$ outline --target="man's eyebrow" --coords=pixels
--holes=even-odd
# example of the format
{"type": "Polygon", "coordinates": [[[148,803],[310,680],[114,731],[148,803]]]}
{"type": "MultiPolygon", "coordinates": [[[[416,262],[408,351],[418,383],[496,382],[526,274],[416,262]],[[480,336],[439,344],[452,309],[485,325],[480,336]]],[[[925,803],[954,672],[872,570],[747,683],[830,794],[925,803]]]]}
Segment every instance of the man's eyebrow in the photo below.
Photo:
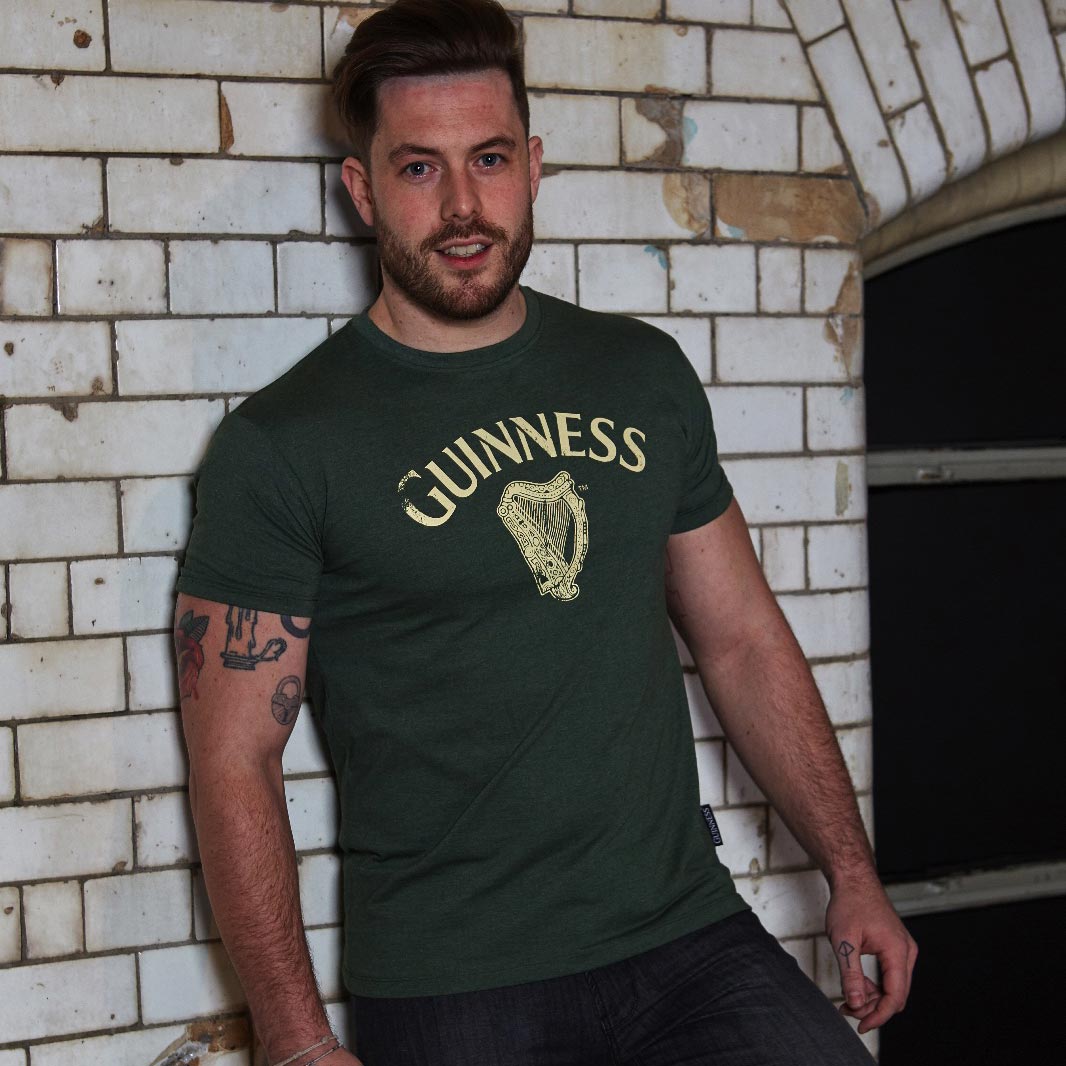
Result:
{"type": "MultiPolygon", "coordinates": [[[[391,164],[397,162],[402,158],[413,155],[440,157],[442,153],[440,149],[408,142],[398,145],[389,152],[388,159],[391,164]]],[[[515,139],[501,135],[489,139],[473,146],[470,150],[472,154],[495,148],[502,148],[512,151],[516,151],[517,145],[515,139]]]]}

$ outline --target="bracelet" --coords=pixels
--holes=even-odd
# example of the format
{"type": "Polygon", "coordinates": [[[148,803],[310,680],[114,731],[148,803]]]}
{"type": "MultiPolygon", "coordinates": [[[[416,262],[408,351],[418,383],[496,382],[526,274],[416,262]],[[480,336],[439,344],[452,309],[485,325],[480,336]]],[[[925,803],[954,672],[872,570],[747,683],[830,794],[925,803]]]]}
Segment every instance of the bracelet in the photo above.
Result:
{"type": "Polygon", "coordinates": [[[338,1040],[338,1043],[327,1051],[313,1059],[310,1060],[302,1066],[312,1066],[328,1056],[341,1049],[342,1046],[338,1040]]]}
{"type": "Polygon", "coordinates": [[[331,1031],[311,1045],[301,1050],[294,1053],[287,1058],[276,1063],[272,1066],[288,1066],[304,1055],[317,1049],[332,1040],[337,1040],[336,1036],[331,1031]]]}

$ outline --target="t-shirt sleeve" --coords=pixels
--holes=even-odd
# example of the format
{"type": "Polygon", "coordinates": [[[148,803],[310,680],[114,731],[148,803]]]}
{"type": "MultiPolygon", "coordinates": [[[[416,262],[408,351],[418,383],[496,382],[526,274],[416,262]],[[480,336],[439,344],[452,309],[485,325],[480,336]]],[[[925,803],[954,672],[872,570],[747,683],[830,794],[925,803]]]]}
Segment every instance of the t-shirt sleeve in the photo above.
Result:
{"type": "Polygon", "coordinates": [[[177,587],[180,592],[230,604],[280,614],[312,617],[322,566],[320,526],[308,489],[270,437],[253,422],[234,411],[223,420],[210,443],[196,482],[196,508],[191,535],[177,587]]]}
{"type": "Polygon", "coordinates": [[[733,498],[733,490],[719,461],[712,414],[707,394],[694,369],[683,354],[681,409],[685,442],[681,492],[671,533],[681,533],[697,528],[716,518],[724,512],[733,498]]]}

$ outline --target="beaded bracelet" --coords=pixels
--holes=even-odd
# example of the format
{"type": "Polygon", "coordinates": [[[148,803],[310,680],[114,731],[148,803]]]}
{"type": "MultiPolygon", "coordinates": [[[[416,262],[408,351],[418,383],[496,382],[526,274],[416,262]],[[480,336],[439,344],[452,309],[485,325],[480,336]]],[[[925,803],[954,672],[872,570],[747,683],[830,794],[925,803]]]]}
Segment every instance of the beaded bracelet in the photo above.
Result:
{"type": "Polygon", "coordinates": [[[328,1056],[341,1049],[342,1046],[338,1040],[337,1044],[324,1053],[302,1065],[305,1066],[312,1066],[328,1056]]]}
{"type": "Polygon", "coordinates": [[[330,1032],[311,1045],[301,1050],[294,1053],[287,1058],[276,1063],[272,1066],[288,1066],[304,1055],[317,1049],[332,1040],[336,1040],[336,1035],[330,1032]]]}

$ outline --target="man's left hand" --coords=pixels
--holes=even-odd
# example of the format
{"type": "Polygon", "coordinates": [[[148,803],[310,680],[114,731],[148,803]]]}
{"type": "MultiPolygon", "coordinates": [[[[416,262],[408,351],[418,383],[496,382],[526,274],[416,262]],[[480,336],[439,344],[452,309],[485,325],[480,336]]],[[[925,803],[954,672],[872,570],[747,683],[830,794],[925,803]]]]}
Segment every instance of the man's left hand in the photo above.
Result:
{"type": "Polygon", "coordinates": [[[864,1033],[881,1025],[904,1007],[909,994],[912,974],[918,951],[916,944],[900,920],[880,883],[876,881],[838,885],[832,893],[826,916],[826,931],[839,965],[844,1002],[840,1009],[843,1014],[859,1019],[858,1032],[864,1033]],[[865,954],[877,956],[882,982],[880,987],[864,975],[860,957],[865,954]]]}

